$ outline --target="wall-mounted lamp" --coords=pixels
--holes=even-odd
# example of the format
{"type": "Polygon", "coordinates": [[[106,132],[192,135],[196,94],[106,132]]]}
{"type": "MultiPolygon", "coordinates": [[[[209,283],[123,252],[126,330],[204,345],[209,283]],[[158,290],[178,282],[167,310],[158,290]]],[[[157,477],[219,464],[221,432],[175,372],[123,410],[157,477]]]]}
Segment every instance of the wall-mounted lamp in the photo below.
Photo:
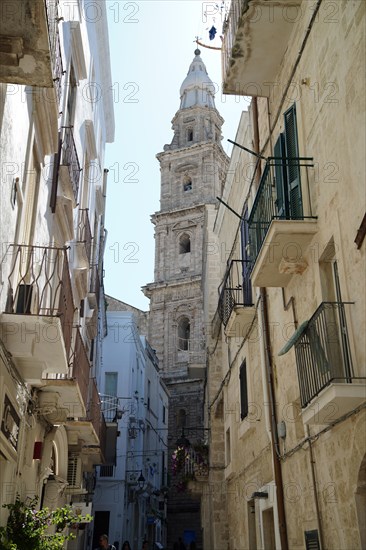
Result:
{"type": "Polygon", "coordinates": [[[145,482],[146,481],[144,475],[143,477],[142,469],[139,477],[137,481],[140,489],[143,489],[145,482]]]}

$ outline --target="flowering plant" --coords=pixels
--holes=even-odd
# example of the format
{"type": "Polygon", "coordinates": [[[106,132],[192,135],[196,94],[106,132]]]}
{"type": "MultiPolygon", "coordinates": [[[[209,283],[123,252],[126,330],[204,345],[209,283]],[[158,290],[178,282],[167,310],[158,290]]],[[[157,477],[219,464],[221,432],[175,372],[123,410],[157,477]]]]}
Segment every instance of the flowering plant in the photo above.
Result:
{"type": "Polygon", "coordinates": [[[4,504],[3,507],[9,509],[10,513],[8,519],[6,527],[0,527],[0,550],[61,550],[64,546],[64,542],[73,538],[73,534],[65,534],[64,529],[83,522],[90,522],[93,518],[89,515],[83,516],[75,514],[71,507],[67,506],[50,511],[48,508],[36,509],[38,498],[36,497],[26,502],[21,501],[18,494],[14,504],[4,504]],[[53,527],[54,533],[49,530],[53,527]]]}

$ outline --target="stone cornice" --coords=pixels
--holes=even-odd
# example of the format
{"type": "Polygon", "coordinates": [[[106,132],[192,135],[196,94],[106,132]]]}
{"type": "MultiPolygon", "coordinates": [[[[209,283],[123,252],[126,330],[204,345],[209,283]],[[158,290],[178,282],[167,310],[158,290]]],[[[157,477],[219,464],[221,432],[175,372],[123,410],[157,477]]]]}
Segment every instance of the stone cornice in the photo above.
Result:
{"type": "Polygon", "coordinates": [[[156,158],[160,161],[165,157],[170,156],[182,156],[182,153],[186,153],[190,154],[195,153],[200,149],[208,150],[213,148],[217,150],[223,157],[229,161],[230,159],[222,147],[221,143],[214,142],[209,140],[202,142],[198,142],[185,147],[181,147],[172,149],[168,149],[164,151],[160,152],[156,154],[156,158]]]}

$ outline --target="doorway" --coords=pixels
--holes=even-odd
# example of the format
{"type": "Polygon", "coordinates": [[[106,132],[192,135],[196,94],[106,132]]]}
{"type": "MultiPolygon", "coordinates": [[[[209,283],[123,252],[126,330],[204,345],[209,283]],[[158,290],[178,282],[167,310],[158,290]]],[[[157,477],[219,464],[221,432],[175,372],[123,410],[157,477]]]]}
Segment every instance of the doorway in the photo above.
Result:
{"type": "Polygon", "coordinates": [[[273,508],[269,508],[262,511],[263,530],[263,534],[264,550],[275,550],[276,548],[275,540],[274,519],[273,508]]]}
{"type": "Polygon", "coordinates": [[[99,545],[99,538],[101,534],[105,534],[109,535],[110,511],[96,511],[94,514],[94,522],[93,539],[93,543],[92,548],[97,548],[99,545]]]}

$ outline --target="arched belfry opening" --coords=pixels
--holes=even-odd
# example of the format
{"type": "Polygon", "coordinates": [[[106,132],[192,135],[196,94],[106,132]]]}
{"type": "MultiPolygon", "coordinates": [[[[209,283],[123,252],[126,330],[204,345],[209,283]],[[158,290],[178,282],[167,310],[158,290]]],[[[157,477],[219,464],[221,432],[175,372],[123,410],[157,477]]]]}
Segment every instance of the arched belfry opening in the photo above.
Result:
{"type": "Polygon", "coordinates": [[[191,239],[189,234],[185,233],[180,236],[179,241],[179,253],[182,254],[186,254],[191,252],[191,239]]]}
{"type": "Polygon", "coordinates": [[[192,190],[192,181],[190,177],[185,177],[183,185],[183,190],[184,192],[192,190]]]}
{"type": "Polygon", "coordinates": [[[190,322],[188,318],[189,317],[183,317],[179,320],[178,327],[178,349],[182,351],[188,351],[190,348],[190,322]]]}

